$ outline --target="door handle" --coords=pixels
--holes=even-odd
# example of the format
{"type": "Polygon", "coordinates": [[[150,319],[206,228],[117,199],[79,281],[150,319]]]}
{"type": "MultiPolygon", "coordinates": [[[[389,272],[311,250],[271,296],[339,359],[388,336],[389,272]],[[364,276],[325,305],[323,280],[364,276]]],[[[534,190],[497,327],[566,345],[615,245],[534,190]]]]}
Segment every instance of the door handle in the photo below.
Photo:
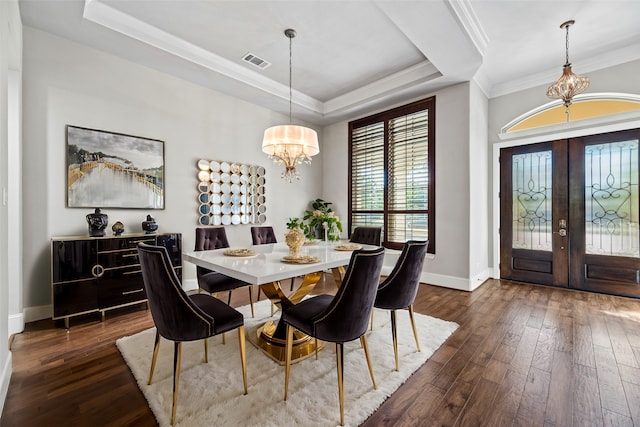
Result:
{"type": "Polygon", "coordinates": [[[567,229],[566,231],[567,224],[565,219],[560,219],[558,224],[559,228],[557,232],[553,232],[556,233],[562,237],[566,237],[567,235],[567,229]]]}

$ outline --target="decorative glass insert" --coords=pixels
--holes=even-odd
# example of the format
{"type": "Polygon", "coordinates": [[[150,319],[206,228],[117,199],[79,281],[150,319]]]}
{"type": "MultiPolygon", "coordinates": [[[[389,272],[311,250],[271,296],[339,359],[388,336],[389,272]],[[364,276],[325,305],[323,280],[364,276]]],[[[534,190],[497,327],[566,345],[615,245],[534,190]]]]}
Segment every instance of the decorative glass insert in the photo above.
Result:
{"type": "Polygon", "coordinates": [[[513,201],[512,212],[513,224],[512,228],[513,232],[512,245],[513,249],[523,249],[551,251],[552,247],[552,150],[514,155],[512,159],[512,183],[513,201]]]}
{"type": "Polygon", "coordinates": [[[618,142],[585,146],[585,225],[586,253],[593,254],[615,256],[640,257],[639,243],[638,184],[638,140],[618,142]]]}

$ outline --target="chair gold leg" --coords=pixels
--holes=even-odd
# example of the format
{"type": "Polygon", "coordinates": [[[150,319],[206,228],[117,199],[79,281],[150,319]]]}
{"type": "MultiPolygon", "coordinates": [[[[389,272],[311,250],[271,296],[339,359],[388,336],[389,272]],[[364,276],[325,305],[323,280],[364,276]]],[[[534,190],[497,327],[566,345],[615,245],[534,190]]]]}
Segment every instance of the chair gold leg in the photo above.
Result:
{"type": "Polygon", "coordinates": [[[318,359],[318,339],[316,338],[314,338],[315,348],[315,357],[317,361],[318,359]]]}
{"type": "Polygon", "coordinates": [[[154,347],[151,364],[148,382],[148,386],[149,385],[151,384],[154,371],[157,359],[158,352],[160,343],[160,336],[158,332],[156,332],[154,347]]]}
{"type": "Polygon", "coordinates": [[[222,342],[224,346],[226,343],[226,337],[225,333],[222,333],[222,342]]]}
{"type": "Polygon", "coordinates": [[[249,294],[250,305],[252,318],[256,317],[255,316],[254,311],[254,303],[252,295],[252,286],[248,286],[249,294]]]}
{"type": "Polygon", "coordinates": [[[397,336],[396,321],[396,313],[395,309],[390,311],[391,319],[391,324],[393,344],[394,353],[395,361],[395,370],[399,372],[398,350],[397,336]]]}
{"type": "Polygon", "coordinates": [[[208,363],[208,339],[206,338],[202,341],[204,341],[204,345],[205,359],[205,363],[208,363]]]}
{"type": "Polygon", "coordinates": [[[290,325],[287,324],[286,333],[286,347],[285,370],[285,377],[284,398],[285,402],[287,400],[288,390],[288,385],[289,381],[292,350],[293,334],[294,328],[290,325]]]}
{"type": "Polygon", "coordinates": [[[414,318],[413,304],[408,307],[410,319],[416,344],[418,352],[421,352],[421,350],[418,337],[417,330],[414,318]]]}
{"type": "Polygon", "coordinates": [[[175,425],[175,419],[177,406],[179,385],[181,358],[182,342],[174,342],[174,367],[173,390],[173,399],[171,419],[171,425],[175,425]]]}
{"type": "Polygon", "coordinates": [[[246,356],[246,348],[245,333],[245,329],[243,325],[238,328],[238,333],[240,352],[241,361],[243,378],[244,388],[244,392],[245,396],[248,392],[247,385],[247,379],[246,356]]]}
{"type": "Polygon", "coordinates": [[[372,310],[371,313],[370,325],[370,329],[371,331],[373,330],[374,314],[374,310],[372,310]]]}
{"type": "Polygon", "coordinates": [[[373,386],[374,390],[377,390],[377,384],[376,384],[373,371],[369,352],[368,349],[368,345],[367,340],[365,335],[360,336],[361,344],[365,352],[365,355],[369,371],[373,386]]]}
{"type": "Polygon", "coordinates": [[[228,292],[228,300],[227,305],[230,305],[231,298],[231,294],[232,292],[230,289],[228,292]]]}
{"type": "Polygon", "coordinates": [[[340,416],[340,425],[343,426],[344,424],[344,398],[343,375],[343,343],[336,343],[336,355],[337,367],[338,389],[339,396],[340,416]]]}

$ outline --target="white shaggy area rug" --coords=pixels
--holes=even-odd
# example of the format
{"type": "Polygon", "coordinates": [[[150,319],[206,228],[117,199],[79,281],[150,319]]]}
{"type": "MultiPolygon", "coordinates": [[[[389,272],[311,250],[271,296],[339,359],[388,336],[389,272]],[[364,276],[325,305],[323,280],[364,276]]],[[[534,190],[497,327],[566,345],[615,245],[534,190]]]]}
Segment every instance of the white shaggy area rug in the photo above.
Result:
{"type": "MultiPolygon", "coordinates": [[[[339,426],[339,410],[335,350],[334,344],[328,343],[320,352],[318,361],[313,356],[292,365],[288,401],[283,401],[284,379],[284,367],[277,364],[250,343],[246,345],[247,357],[248,395],[243,395],[242,380],[237,331],[226,333],[226,345],[222,344],[221,335],[209,339],[209,364],[204,364],[204,347],[202,341],[183,343],[180,383],[176,421],[176,426],[339,426]]],[[[397,312],[400,371],[395,371],[389,312],[375,309],[373,330],[367,336],[373,367],[378,389],[373,390],[364,354],[359,339],[344,345],[345,425],[356,426],[365,421],[417,369],[432,355],[457,328],[458,324],[415,313],[415,317],[422,351],[417,353],[407,311],[397,312]]],[[[172,401],[173,343],[162,339],[152,385],[147,385],[155,332],[153,328],[118,340],[116,344],[133,374],[160,426],[169,426],[172,401]]],[[[261,301],[255,305],[255,318],[252,319],[248,305],[239,309],[244,315],[247,336],[254,333],[258,326],[271,319],[269,301],[261,301]]]]}

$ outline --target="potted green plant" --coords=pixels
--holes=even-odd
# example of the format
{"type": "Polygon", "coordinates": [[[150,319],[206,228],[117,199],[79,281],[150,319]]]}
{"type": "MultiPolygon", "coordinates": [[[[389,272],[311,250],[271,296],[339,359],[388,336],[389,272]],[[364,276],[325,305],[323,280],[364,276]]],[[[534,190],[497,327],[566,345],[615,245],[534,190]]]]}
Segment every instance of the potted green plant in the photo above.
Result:
{"type": "Polygon", "coordinates": [[[315,238],[325,240],[336,241],[340,239],[340,234],[342,231],[342,225],[338,216],[332,210],[330,206],[332,202],[327,202],[319,198],[311,201],[312,210],[306,210],[303,219],[306,223],[305,233],[307,238],[311,239],[315,238]]]}

